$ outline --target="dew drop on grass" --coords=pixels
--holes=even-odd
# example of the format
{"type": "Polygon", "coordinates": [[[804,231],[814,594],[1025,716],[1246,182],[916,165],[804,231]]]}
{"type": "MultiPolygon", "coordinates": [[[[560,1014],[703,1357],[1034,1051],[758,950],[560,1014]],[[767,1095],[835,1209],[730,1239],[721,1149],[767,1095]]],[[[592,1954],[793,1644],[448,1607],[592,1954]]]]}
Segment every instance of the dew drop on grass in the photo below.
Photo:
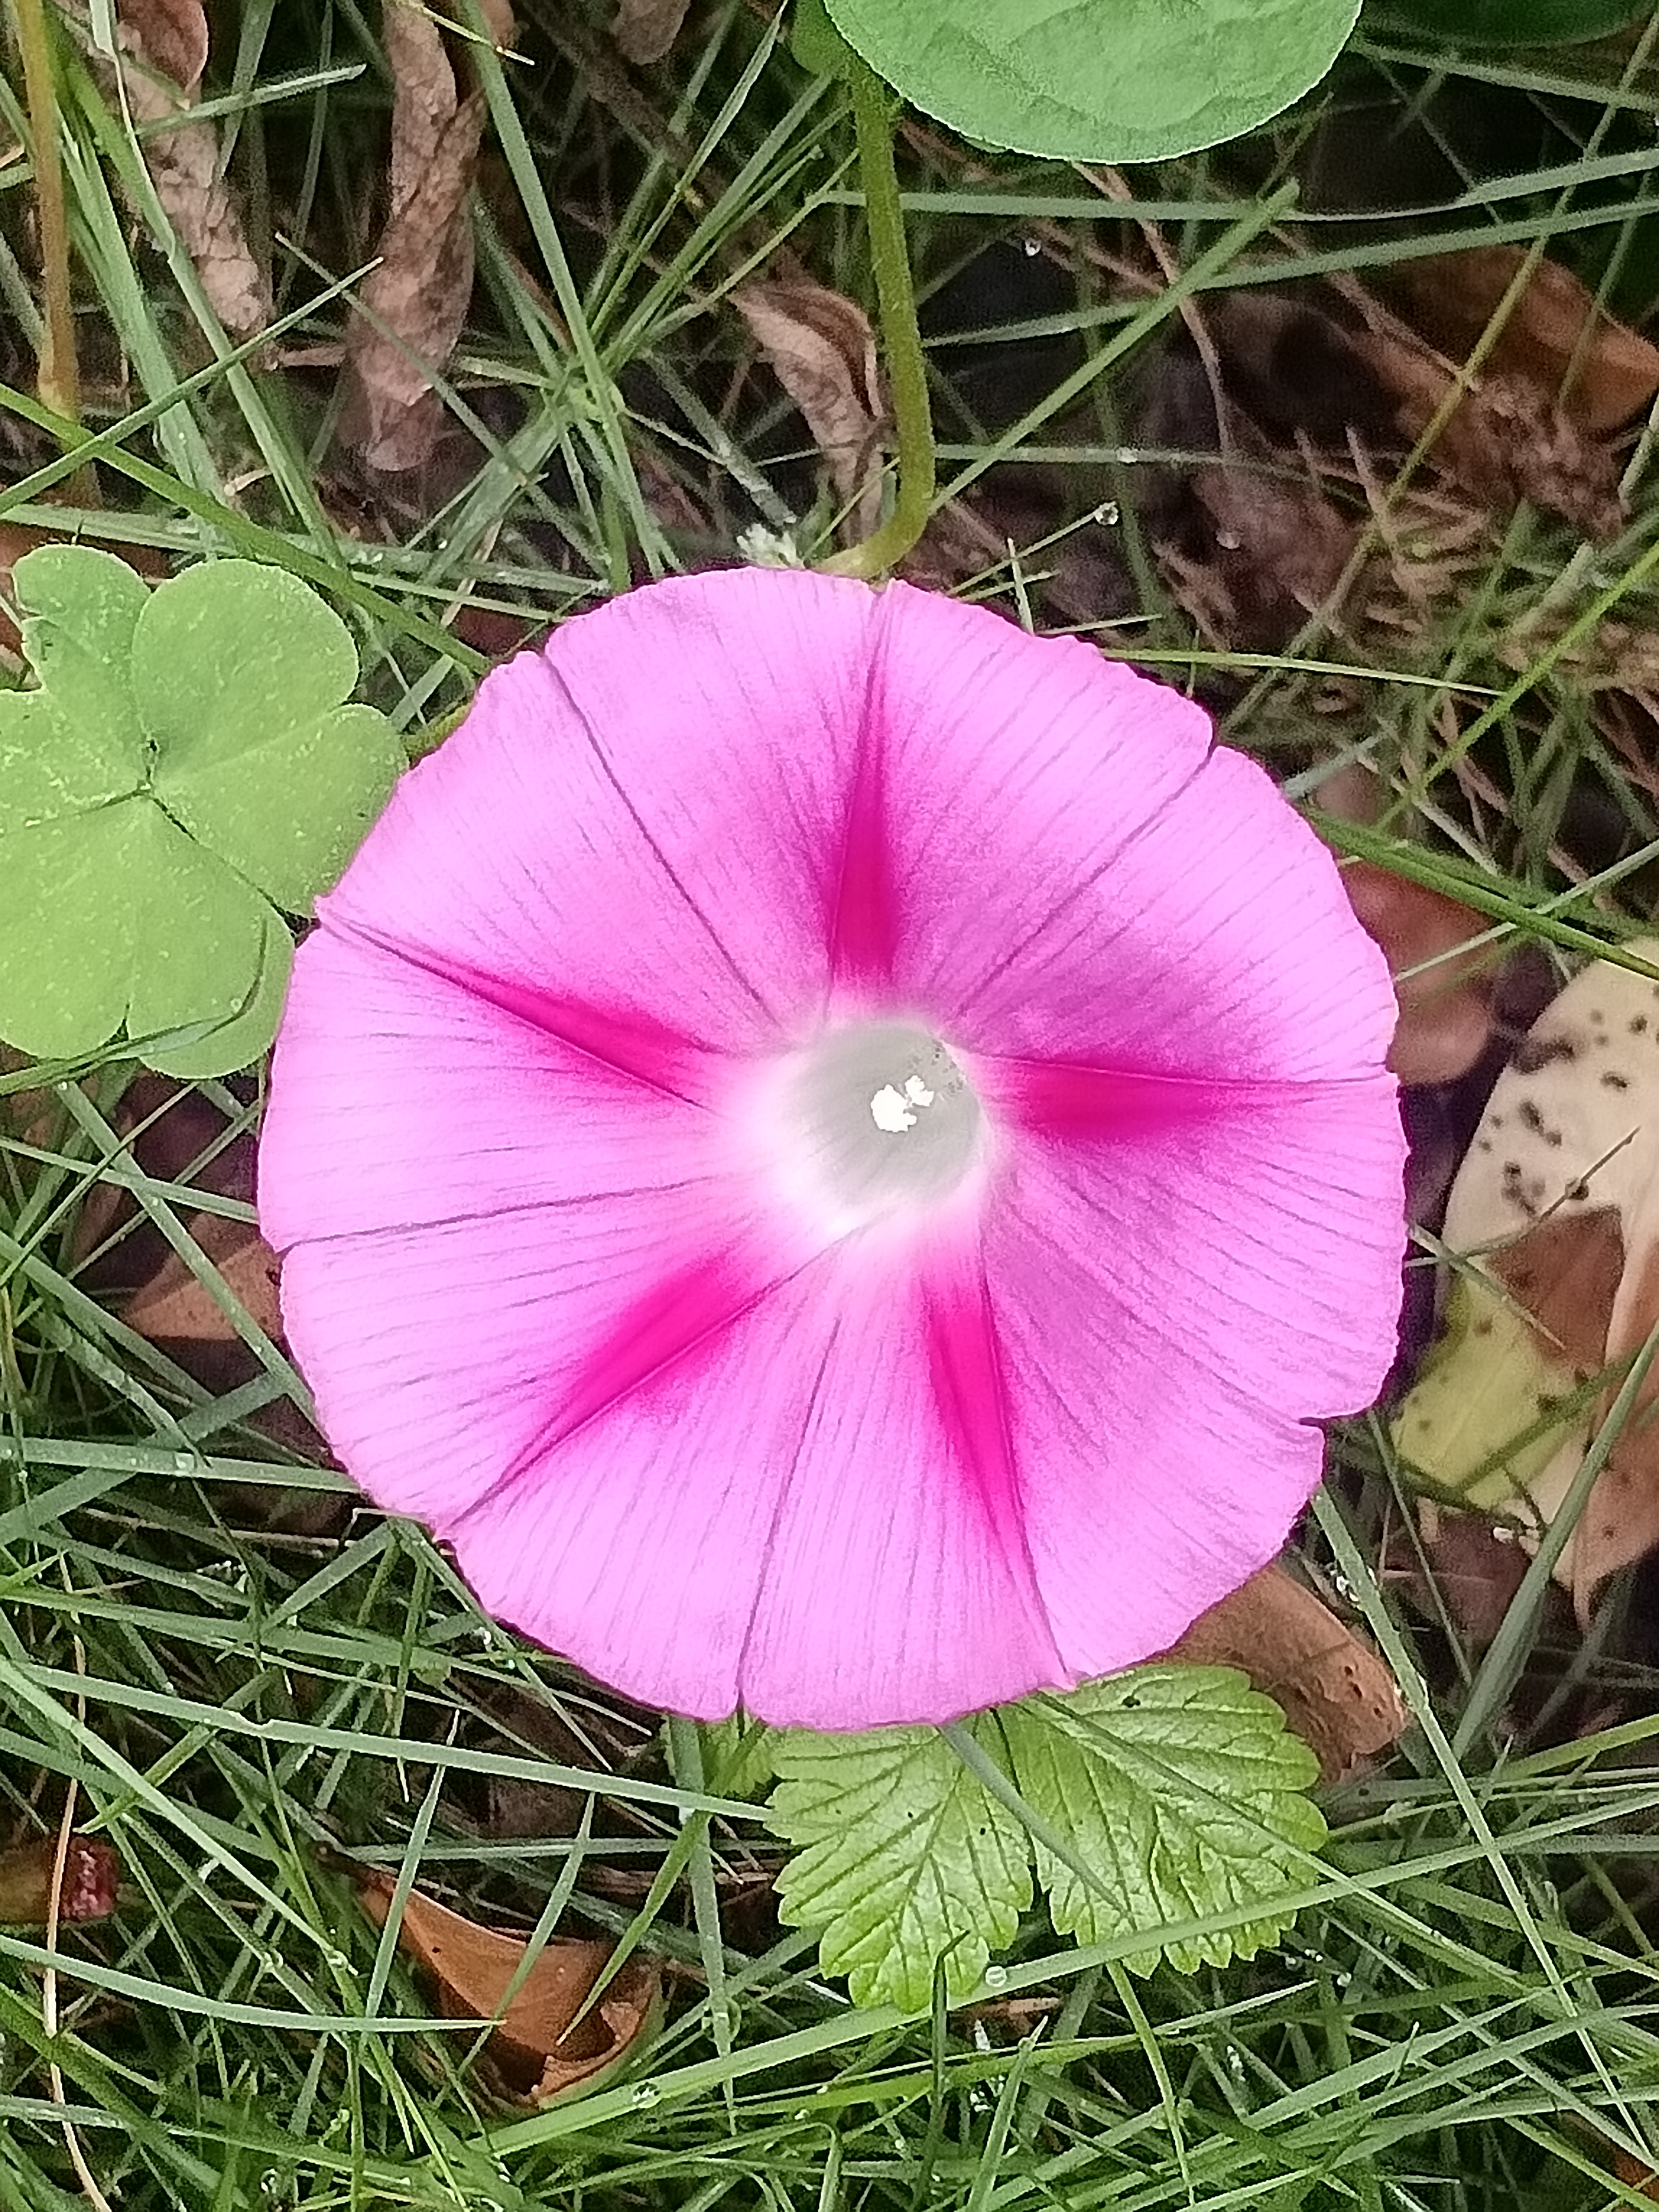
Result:
{"type": "Polygon", "coordinates": [[[657,2087],[649,2083],[642,2083],[635,2087],[630,2093],[630,2104],[636,2108],[647,2108],[659,2102],[660,2093],[657,2087]]]}
{"type": "Polygon", "coordinates": [[[1007,1969],[1003,1966],[994,1964],[988,1966],[984,1971],[983,1980],[985,1986],[991,1989],[1000,1989],[1006,1985],[1008,1977],[1007,1969]]]}

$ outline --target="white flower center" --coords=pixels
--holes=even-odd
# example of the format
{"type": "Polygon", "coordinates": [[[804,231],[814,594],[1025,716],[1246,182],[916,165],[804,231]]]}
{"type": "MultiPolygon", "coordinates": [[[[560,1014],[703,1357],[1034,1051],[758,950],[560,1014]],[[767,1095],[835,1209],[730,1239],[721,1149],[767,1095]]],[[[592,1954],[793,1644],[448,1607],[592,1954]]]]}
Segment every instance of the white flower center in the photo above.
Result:
{"type": "Polygon", "coordinates": [[[842,1231],[896,1214],[928,1212],[962,1188],[981,1157],[985,1119],[979,1098],[941,1039],[916,1024],[882,1021],[849,1024],[791,1056],[771,1097],[768,1118],[785,1181],[796,1200],[842,1231]]]}

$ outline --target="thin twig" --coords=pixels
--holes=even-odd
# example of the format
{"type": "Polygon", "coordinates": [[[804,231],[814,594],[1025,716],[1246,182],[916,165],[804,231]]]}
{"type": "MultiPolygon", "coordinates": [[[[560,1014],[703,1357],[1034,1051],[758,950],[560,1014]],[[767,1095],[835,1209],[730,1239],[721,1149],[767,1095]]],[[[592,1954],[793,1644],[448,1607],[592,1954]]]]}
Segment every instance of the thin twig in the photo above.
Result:
{"type": "Polygon", "coordinates": [[[80,385],[70,289],[70,241],[58,133],[58,109],[44,0],[15,0],[15,15],[28,112],[40,234],[45,327],[38,360],[37,390],[44,404],[80,425],[80,385]]]}

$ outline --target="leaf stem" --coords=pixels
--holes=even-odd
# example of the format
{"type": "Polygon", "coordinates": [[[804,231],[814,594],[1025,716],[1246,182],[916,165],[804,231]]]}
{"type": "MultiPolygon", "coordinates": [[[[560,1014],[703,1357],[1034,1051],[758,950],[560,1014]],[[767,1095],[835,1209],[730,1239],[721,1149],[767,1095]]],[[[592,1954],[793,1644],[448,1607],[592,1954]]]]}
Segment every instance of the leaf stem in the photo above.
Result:
{"type": "Polygon", "coordinates": [[[14,10],[24,78],[33,164],[43,284],[44,332],[39,352],[37,386],[41,401],[78,425],[80,414],[79,378],[70,280],[70,243],[58,133],[58,109],[44,0],[15,0],[14,10]]]}
{"type": "Polygon", "coordinates": [[[888,88],[849,46],[842,66],[852,103],[879,319],[886,359],[896,440],[897,491],[893,510],[872,536],[824,563],[831,572],[872,580],[892,568],[916,544],[930,520],[937,481],[935,450],[926,370],[894,155],[893,110],[888,88]]]}

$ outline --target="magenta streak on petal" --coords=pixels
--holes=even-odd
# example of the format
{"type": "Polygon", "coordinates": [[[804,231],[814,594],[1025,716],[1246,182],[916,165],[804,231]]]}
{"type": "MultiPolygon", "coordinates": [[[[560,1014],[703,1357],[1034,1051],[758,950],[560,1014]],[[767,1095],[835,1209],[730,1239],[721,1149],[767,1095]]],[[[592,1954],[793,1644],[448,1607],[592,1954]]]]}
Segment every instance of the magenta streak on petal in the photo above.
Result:
{"type": "Polygon", "coordinates": [[[1109,1137],[1158,1136],[1173,1123],[1249,1111],[1253,1103],[1279,1104],[1303,1099],[1311,1105],[1329,1096],[1329,1084],[1252,1079],[1238,1082],[1052,1061],[987,1059],[979,1063],[988,1103],[1002,1118],[1034,1134],[1083,1141],[1109,1137]]]}
{"type": "Polygon", "coordinates": [[[556,1415],[460,1517],[469,1518],[509,1492],[524,1472],[625,1397],[695,1358],[713,1358],[726,1329],[776,1290],[787,1273],[769,1279],[727,1250],[706,1256],[665,1279],[625,1310],[589,1352],[566,1388],[556,1415]]]}
{"type": "Polygon", "coordinates": [[[387,939],[356,922],[325,919],[325,924],[335,935],[351,938],[427,973],[557,1039],[579,1054],[658,1091],[696,1106],[709,1105],[709,1053],[687,1036],[636,1009],[604,1006],[546,990],[532,983],[489,975],[432,951],[387,939]]]}
{"type": "Polygon", "coordinates": [[[899,911],[887,835],[885,785],[878,694],[880,664],[890,618],[884,599],[864,704],[855,766],[848,800],[830,928],[831,986],[880,990],[891,984],[899,934],[899,911]]]}
{"type": "MultiPolygon", "coordinates": [[[[976,1257],[970,1266],[959,1266],[927,1283],[924,1293],[927,1359],[933,1398],[940,1426],[959,1474],[976,1492],[987,1525],[1000,1544],[1010,1565],[1012,1586],[1033,1593],[1035,1613],[1036,1576],[1025,1535],[1020,1486],[996,1323],[981,1265],[976,1257]]],[[[1060,1680],[1066,1675],[1045,1619],[1037,1629],[1060,1680]]]]}

